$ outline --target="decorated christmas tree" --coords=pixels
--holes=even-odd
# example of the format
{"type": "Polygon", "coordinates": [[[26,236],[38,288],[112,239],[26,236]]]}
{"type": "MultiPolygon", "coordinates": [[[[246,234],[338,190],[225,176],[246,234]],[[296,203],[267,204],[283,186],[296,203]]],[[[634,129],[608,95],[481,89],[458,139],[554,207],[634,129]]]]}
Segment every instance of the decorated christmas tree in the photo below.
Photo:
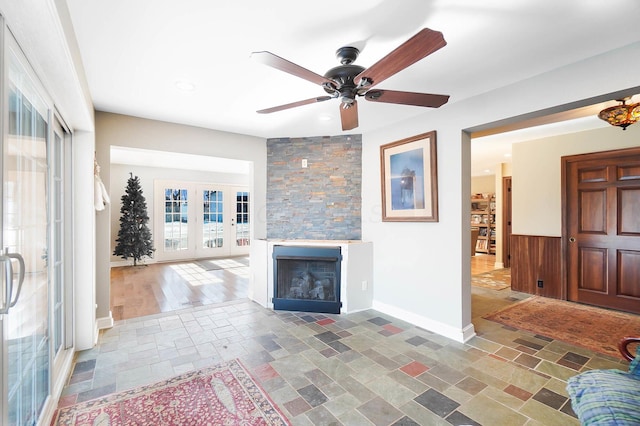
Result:
{"type": "Polygon", "coordinates": [[[118,233],[117,243],[114,254],[124,259],[133,258],[133,265],[136,266],[138,262],[144,256],[152,257],[154,249],[150,230],[147,225],[149,218],[147,212],[146,201],[141,188],[138,176],[134,176],[130,173],[125,194],[121,197],[122,205],[120,211],[121,215],[120,222],[120,229],[118,233]]]}

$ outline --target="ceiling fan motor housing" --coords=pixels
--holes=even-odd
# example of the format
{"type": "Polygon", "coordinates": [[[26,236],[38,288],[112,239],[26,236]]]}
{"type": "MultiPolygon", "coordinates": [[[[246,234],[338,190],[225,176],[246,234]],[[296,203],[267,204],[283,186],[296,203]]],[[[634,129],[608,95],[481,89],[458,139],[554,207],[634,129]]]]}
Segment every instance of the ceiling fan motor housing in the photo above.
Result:
{"type": "MultiPolygon", "coordinates": [[[[338,66],[331,69],[325,73],[324,77],[335,82],[337,91],[343,94],[344,91],[355,91],[356,85],[353,79],[362,72],[365,68],[358,65],[348,64],[338,66]]],[[[334,94],[336,90],[333,90],[329,87],[323,87],[327,93],[334,94]]]]}

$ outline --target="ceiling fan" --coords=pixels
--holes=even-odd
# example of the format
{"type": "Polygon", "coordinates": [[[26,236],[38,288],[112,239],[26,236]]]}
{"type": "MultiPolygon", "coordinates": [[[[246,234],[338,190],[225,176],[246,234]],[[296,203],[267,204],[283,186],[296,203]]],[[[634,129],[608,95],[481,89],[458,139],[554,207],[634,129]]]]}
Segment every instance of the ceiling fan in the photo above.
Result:
{"type": "Polygon", "coordinates": [[[357,48],[349,46],[339,48],[335,54],[342,64],[331,69],[322,76],[267,51],[253,52],[250,57],[261,63],[320,85],[330,95],[316,97],[256,111],[262,114],[275,112],[309,104],[321,102],[340,97],[341,103],[340,111],[342,130],[351,130],[359,126],[356,96],[362,96],[369,101],[438,108],[449,100],[449,95],[443,95],[387,90],[377,89],[372,91],[373,87],[400,71],[447,45],[442,33],[425,28],[367,69],[353,63],[360,52],[357,48]]]}

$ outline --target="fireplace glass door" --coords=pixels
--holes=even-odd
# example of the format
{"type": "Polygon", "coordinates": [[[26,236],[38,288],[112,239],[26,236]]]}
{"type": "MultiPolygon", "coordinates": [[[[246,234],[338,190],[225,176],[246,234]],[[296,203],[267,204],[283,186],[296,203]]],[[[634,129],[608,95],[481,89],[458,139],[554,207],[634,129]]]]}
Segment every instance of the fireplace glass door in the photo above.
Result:
{"type": "Polygon", "coordinates": [[[340,248],[327,247],[275,246],[274,251],[275,272],[274,309],[310,312],[339,313],[341,308],[340,297],[340,277],[341,259],[340,248]]]}

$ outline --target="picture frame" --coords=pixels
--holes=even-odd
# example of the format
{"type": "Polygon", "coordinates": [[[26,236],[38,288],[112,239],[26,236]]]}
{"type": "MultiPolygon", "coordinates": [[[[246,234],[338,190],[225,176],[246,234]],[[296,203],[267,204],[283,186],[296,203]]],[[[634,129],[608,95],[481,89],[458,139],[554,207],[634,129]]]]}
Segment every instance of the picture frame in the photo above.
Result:
{"type": "Polygon", "coordinates": [[[380,146],[381,176],[382,204],[382,221],[399,222],[438,222],[437,161],[437,149],[436,130],[424,133],[380,146]]]}

